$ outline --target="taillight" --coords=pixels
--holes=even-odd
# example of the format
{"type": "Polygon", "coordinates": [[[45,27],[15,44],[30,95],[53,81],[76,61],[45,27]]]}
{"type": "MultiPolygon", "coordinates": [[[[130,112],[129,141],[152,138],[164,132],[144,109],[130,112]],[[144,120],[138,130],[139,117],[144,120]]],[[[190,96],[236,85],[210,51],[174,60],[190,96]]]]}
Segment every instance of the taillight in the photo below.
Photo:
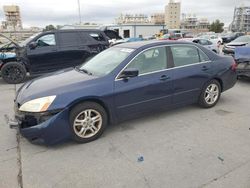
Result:
{"type": "Polygon", "coordinates": [[[237,65],[237,64],[234,59],[234,62],[231,66],[231,70],[236,71],[237,65]]]}

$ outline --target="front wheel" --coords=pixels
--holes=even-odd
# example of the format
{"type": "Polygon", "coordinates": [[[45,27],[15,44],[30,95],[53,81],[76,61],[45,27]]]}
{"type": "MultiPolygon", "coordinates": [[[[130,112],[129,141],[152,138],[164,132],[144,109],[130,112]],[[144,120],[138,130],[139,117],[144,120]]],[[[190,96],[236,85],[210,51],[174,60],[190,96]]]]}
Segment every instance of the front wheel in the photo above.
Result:
{"type": "Polygon", "coordinates": [[[95,140],[101,136],[105,129],[107,124],[107,114],[104,108],[100,105],[96,103],[92,102],[85,102],[75,106],[71,111],[70,114],[70,127],[73,134],[73,138],[76,142],[85,143],[95,140]]]}
{"type": "Polygon", "coordinates": [[[16,84],[21,83],[25,80],[26,76],[26,70],[24,66],[19,62],[9,62],[2,67],[1,71],[1,75],[4,81],[10,84],[16,84]]]}
{"type": "Polygon", "coordinates": [[[216,80],[212,80],[209,82],[204,86],[199,98],[199,105],[202,107],[206,108],[210,108],[216,105],[219,99],[220,99],[221,91],[221,87],[220,83],[216,80]]]}

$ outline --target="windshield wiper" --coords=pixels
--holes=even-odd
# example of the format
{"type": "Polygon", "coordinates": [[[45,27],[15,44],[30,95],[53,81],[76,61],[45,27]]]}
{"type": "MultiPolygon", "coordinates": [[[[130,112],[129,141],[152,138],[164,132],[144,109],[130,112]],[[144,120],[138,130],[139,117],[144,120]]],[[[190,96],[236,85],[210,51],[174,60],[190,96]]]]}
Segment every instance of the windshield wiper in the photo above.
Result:
{"type": "Polygon", "coordinates": [[[89,75],[91,75],[93,74],[85,69],[82,69],[77,66],[78,67],[75,67],[76,70],[80,72],[83,72],[89,75]]]}

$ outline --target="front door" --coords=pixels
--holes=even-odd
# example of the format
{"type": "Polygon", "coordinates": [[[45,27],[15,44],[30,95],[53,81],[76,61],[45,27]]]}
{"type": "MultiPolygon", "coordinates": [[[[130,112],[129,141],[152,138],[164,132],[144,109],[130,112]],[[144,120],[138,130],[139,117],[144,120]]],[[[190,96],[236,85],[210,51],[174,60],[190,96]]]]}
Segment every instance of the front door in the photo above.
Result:
{"type": "Polygon", "coordinates": [[[131,68],[139,70],[139,75],[133,78],[125,79],[116,79],[115,84],[115,103],[116,107],[117,115],[119,119],[125,119],[125,117],[132,117],[145,112],[149,112],[154,109],[166,108],[171,105],[172,99],[172,76],[171,71],[167,70],[167,63],[168,59],[165,47],[157,47],[145,51],[136,56],[128,65],[125,69],[131,68]]]}
{"type": "Polygon", "coordinates": [[[39,73],[50,72],[56,70],[56,67],[58,63],[58,56],[57,52],[58,50],[58,46],[56,38],[54,33],[49,33],[51,34],[46,34],[39,37],[35,42],[36,42],[36,47],[31,49],[28,45],[27,48],[27,56],[29,61],[30,67],[30,72],[33,73],[39,73]]]}

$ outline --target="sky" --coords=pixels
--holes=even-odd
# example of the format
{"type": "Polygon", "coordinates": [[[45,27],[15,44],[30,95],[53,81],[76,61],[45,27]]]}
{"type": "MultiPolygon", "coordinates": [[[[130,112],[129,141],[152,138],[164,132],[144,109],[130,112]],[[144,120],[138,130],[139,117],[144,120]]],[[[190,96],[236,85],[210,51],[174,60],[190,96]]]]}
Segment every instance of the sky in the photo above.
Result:
{"type": "MultiPolygon", "coordinates": [[[[0,22],[4,20],[3,5],[18,5],[21,11],[21,15],[24,27],[36,26],[43,27],[49,24],[58,25],[73,24],[79,22],[78,9],[78,0],[1,0],[0,5],[0,22]]],[[[81,14],[82,22],[91,22],[107,24],[113,23],[115,18],[121,14],[130,13],[145,14],[149,15],[153,13],[164,12],[164,8],[168,1],[169,0],[92,0],[94,1],[86,0],[80,0],[81,14]]],[[[209,21],[213,21],[219,18],[227,26],[232,22],[234,7],[242,5],[250,6],[250,0],[181,0],[181,12],[194,14],[199,18],[208,18],[209,21]]]]}

